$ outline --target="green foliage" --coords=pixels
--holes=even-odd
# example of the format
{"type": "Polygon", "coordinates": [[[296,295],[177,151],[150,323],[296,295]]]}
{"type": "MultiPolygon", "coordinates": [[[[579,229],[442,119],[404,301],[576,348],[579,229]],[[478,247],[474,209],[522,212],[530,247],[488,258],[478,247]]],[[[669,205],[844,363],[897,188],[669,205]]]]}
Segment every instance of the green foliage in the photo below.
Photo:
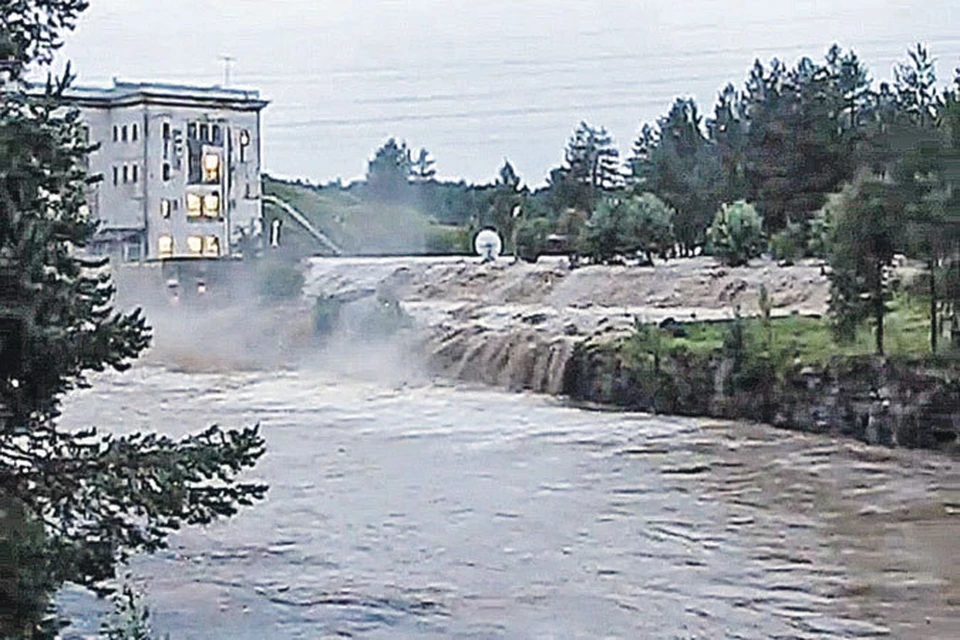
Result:
{"type": "Polygon", "coordinates": [[[583,252],[597,262],[607,262],[618,256],[635,256],[641,253],[650,263],[654,254],[665,255],[673,246],[673,234],[672,223],[675,213],[672,209],[652,194],[644,194],[637,196],[611,197],[604,199],[590,219],[582,241],[583,252]]]}
{"type": "MultiPolygon", "coordinates": [[[[325,234],[347,253],[359,255],[375,255],[424,252],[431,221],[412,205],[363,199],[368,195],[361,189],[355,191],[333,187],[316,187],[264,178],[264,193],[279,197],[300,211],[316,227],[325,234]]],[[[316,250],[315,242],[290,219],[284,225],[284,245],[295,248],[294,255],[312,255],[316,250]]],[[[286,216],[281,210],[268,204],[265,210],[269,216],[286,216]]],[[[429,189],[435,183],[429,182],[415,187],[429,189]]]]}
{"type": "Polygon", "coordinates": [[[0,34],[0,51],[6,64],[0,70],[0,85],[5,72],[11,80],[19,80],[29,64],[45,65],[52,62],[54,53],[62,44],[63,32],[73,30],[80,15],[89,5],[88,0],[5,0],[2,6],[3,24],[0,34]]]}
{"type": "Polygon", "coordinates": [[[784,229],[774,234],[770,240],[770,250],[773,258],[785,265],[791,265],[804,256],[807,240],[803,224],[790,222],[784,229]]]}
{"type": "Polygon", "coordinates": [[[529,262],[536,262],[539,257],[547,248],[548,243],[547,239],[552,229],[552,224],[548,219],[540,217],[534,218],[528,218],[524,217],[518,227],[516,236],[517,254],[520,259],[529,262]]]}
{"type": "Polygon", "coordinates": [[[883,354],[883,319],[889,292],[887,277],[902,231],[902,216],[904,204],[897,191],[890,185],[869,176],[862,176],[852,185],[846,188],[831,208],[835,222],[831,242],[831,252],[829,257],[831,288],[830,310],[838,340],[849,341],[854,334],[856,326],[870,315],[875,319],[876,353],[883,354]]]}
{"type": "Polygon", "coordinates": [[[416,160],[412,160],[410,168],[411,178],[416,182],[420,183],[430,181],[436,177],[435,160],[431,158],[429,153],[425,148],[421,148],[417,156],[416,160]]]}
{"type": "Polygon", "coordinates": [[[297,298],[301,295],[305,280],[302,270],[295,264],[281,261],[265,260],[258,267],[258,291],[262,299],[269,301],[279,301],[297,298]]]}
{"type": "MultiPolygon", "coordinates": [[[[5,557],[13,561],[0,569],[0,595],[3,599],[0,636],[42,637],[49,632],[49,617],[44,613],[50,595],[65,581],[95,588],[115,575],[116,569],[131,553],[162,548],[169,533],[186,524],[206,524],[264,496],[265,486],[238,482],[237,477],[263,456],[264,444],[257,428],[226,432],[215,427],[180,440],[137,433],[125,436],[101,435],[94,427],[78,432],[63,431],[56,425],[61,397],[69,390],[86,385],[89,371],[126,370],[149,344],[150,332],[141,313],[119,314],[111,307],[114,290],[103,262],[84,259],[79,253],[95,231],[86,214],[85,195],[94,178],[85,172],[87,152],[76,110],[64,108],[63,94],[71,79],[68,71],[61,80],[49,81],[44,96],[28,96],[17,83],[6,84],[0,108],[0,339],[4,350],[0,363],[0,515],[4,526],[0,541],[5,557]]],[[[27,64],[47,62],[63,28],[69,28],[86,3],[20,0],[5,8],[4,36],[16,46],[18,67],[5,71],[14,79],[27,64]]]]}
{"type": "Polygon", "coordinates": [[[109,618],[101,623],[101,638],[108,640],[151,640],[155,637],[150,622],[150,611],[144,602],[143,594],[138,591],[129,583],[129,576],[118,592],[114,593],[112,597],[114,608],[109,618]]]}
{"type": "Polygon", "coordinates": [[[500,170],[498,179],[494,186],[491,203],[487,220],[498,232],[507,244],[511,251],[514,247],[513,236],[517,219],[521,212],[522,208],[524,190],[521,186],[521,180],[508,160],[500,170]]]}
{"type": "Polygon", "coordinates": [[[569,140],[564,154],[565,160],[564,165],[551,171],[548,179],[552,206],[557,212],[571,208],[586,212],[592,212],[598,201],[604,193],[617,189],[621,184],[619,161],[619,152],[614,144],[612,136],[602,127],[594,127],[582,121],[569,140]]]}
{"type": "Polygon", "coordinates": [[[708,232],[708,252],[730,266],[737,266],[745,264],[751,259],[760,255],[764,248],[762,220],[754,207],[742,200],[730,205],[721,205],[708,232]]]}
{"type": "Polygon", "coordinates": [[[809,256],[824,259],[829,255],[833,228],[833,221],[831,212],[836,205],[830,203],[840,196],[836,194],[829,194],[826,206],[816,213],[810,222],[810,227],[807,242],[806,252],[809,256]]]}
{"type": "Polygon", "coordinates": [[[471,235],[468,228],[454,226],[432,225],[428,227],[425,243],[425,253],[429,255],[462,255],[471,253],[470,241],[471,235]]]}
{"type": "Polygon", "coordinates": [[[410,191],[409,181],[413,164],[410,151],[405,142],[399,144],[394,138],[390,138],[383,146],[377,149],[373,158],[368,165],[365,189],[373,199],[394,202],[404,202],[409,197],[410,191]]]}
{"type": "Polygon", "coordinates": [[[634,145],[630,160],[631,182],[635,190],[650,192],[663,200],[676,210],[674,225],[676,237],[684,254],[689,255],[704,243],[706,230],[713,214],[719,204],[720,168],[717,146],[709,142],[701,130],[702,120],[693,99],[677,99],[666,116],[658,120],[656,129],[645,125],[634,145]]]}

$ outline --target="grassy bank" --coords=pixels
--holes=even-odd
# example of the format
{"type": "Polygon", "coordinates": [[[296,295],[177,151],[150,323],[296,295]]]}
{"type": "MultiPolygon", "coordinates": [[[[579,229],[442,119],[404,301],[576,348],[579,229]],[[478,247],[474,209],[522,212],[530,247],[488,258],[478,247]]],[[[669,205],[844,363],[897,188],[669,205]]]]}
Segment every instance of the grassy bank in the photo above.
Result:
{"type": "MultiPolygon", "coordinates": [[[[320,187],[263,177],[263,193],[280,198],[296,209],[347,253],[354,255],[379,255],[440,254],[459,253],[469,249],[469,237],[465,236],[466,230],[455,226],[441,225],[413,206],[367,201],[340,189],[320,187]]],[[[268,223],[276,218],[284,221],[282,246],[301,255],[312,255],[320,250],[313,239],[304,231],[280,208],[267,203],[264,211],[268,223]]]]}
{"type": "Polygon", "coordinates": [[[662,327],[639,324],[631,335],[612,342],[582,343],[574,355],[565,380],[565,393],[573,398],[658,413],[756,420],[799,430],[838,433],[874,443],[927,448],[957,448],[960,418],[960,358],[949,350],[932,357],[928,343],[928,319],[923,298],[902,295],[893,302],[886,326],[889,350],[884,358],[873,355],[873,332],[865,326],[850,344],[837,344],[826,318],[794,317],[767,320],[755,318],[721,322],[704,322],[662,327]]]}
{"type": "MultiPolygon", "coordinates": [[[[757,317],[742,319],[744,339],[754,352],[760,349],[784,364],[823,365],[837,358],[872,356],[875,348],[873,328],[868,325],[860,325],[854,340],[848,343],[837,343],[826,318],[806,316],[792,316],[784,318],[773,318],[766,322],[757,317]]],[[[929,302],[922,297],[901,294],[889,303],[890,311],[885,321],[886,355],[897,360],[922,361],[932,357],[929,345],[929,302]]],[[[669,353],[687,352],[698,355],[721,353],[731,333],[731,321],[685,323],[676,331],[660,331],[655,334],[641,329],[618,345],[628,353],[649,353],[655,341],[663,351],[669,353]]],[[[939,358],[949,361],[957,356],[945,344],[939,358]]]]}

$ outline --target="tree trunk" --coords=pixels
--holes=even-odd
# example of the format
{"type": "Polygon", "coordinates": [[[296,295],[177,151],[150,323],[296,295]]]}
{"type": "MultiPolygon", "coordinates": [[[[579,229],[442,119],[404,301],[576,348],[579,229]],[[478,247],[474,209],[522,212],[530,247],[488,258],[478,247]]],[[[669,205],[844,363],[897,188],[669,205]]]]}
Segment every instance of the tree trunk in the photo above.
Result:
{"type": "Polygon", "coordinates": [[[885,309],[883,293],[884,289],[883,284],[883,264],[878,262],[876,266],[876,282],[873,297],[874,314],[876,325],[876,329],[875,333],[876,339],[876,351],[877,355],[884,356],[884,317],[885,309]]]}
{"type": "Polygon", "coordinates": [[[931,351],[934,355],[937,353],[939,332],[938,327],[938,303],[936,285],[936,260],[932,255],[928,263],[929,277],[930,309],[930,341],[931,351]]]}

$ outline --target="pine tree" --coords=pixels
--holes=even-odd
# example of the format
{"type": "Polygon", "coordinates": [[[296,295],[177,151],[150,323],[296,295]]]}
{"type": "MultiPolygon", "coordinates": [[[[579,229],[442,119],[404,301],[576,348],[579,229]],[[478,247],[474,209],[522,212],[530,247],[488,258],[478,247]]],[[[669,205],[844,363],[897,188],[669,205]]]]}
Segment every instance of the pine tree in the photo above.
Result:
{"type": "Polygon", "coordinates": [[[831,294],[829,306],[837,337],[845,341],[851,340],[859,323],[867,317],[873,317],[875,326],[876,352],[881,356],[884,352],[884,320],[889,292],[888,271],[900,243],[901,222],[905,204],[898,190],[876,176],[865,173],[857,178],[832,204],[833,226],[829,259],[830,266],[831,294]]]}
{"type": "Polygon", "coordinates": [[[265,449],[257,428],[227,432],[215,427],[180,441],[148,433],[119,436],[100,434],[96,428],[69,433],[57,427],[61,397],[72,389],[87,386],[86,374],[107,369],[125,370],[150,342],[149,326],[139,311],[122,315],[111,308],[114,291],[105,263],[78,257],[96,228],[85,207],[86,188],[97,178],[86,174],[85,157],[92,149],[84,143],[78,112],[64,107],[63,93],[71,80],[69,69],[62,79],[48,81],[44,96],[28,95],[20,80],[27,65],[49,63],[63,29],[70,29],[87,3],[76,1],[21,0],[4,6],[7,58],[0,79],[3,86],[0,113],[0,377],[0,554],[17,562],[0,570],[0,636],[42,636],[45,607],[51,594],[66,581],[97,588],[132,552],[160,549],[169,533],[184,524],[200,524],[231,514],[265,494],[264,485],[237,482],[238,473],[253,466],[265,449]]]}
{"type": "Polygon", "coordinates": [[[622,178],[619,161],[619,152],[614,144],[612,136],[602,127],[596,128],[582,121],[569,140],[566,148],[564,165],[551,171],[549,181],[555,210],[562,211],[571,208],[590,213],[604,192],[610,192],[622,186],[622,178]]]}
{"type": "Polygon", "coordinates": [[[399,144],[395,138],[391,138],[382,146],[376,150],[374,157],[368,164],[368,168],[366,176],[366,189],[374,199],[395,202],[405,202],[409,197],[412,162],[411,153],[405,142],[399,144]]]}
{"type": "Polygon", "coordinates": [[[949,199],[949,187],[938,174],[939,152],[943,140],[938,131],[942,102],[936,87],[935,63],[924,46],[917,44],[915,49],[908,51],[910,62],[898,64],[895,68],[895,86],[900,114],[900,133],[910,141],[894,165],[892,173],[908,200],[907,211],[911,229],[912,249],[924,257],[927,264],[928,293],[930,297],[930,346],[933,353],[937,353],[939,334],[939,293],[937,282],[945,248],[943,241],[944,199],[949,199]]]}
{"type": "Polygon", "coordinates": [[[683,255],[690,255],[705,242],[707,229],[719,203],[720,169],[717,147],[706,138],[702,129],[702,120],[695,102],[690,99],[677,99],[665,117],[658,119],[656,130],[645,125],[635,143],[630,164],[634,189],[639,192],[647,191],[656,195],[676,210],[674,229],[683,255]]]}
{"type": "Polygon", "coordinates": [[[425,148],[421,148],[417,156],[416,160],[412,161],[410,170],[412,179],[419,183],[428,182],[434,179],[436,175],[435,161],[425,148]]]}
{"type": "Polygon", "coordinates": [[[514,235],[517,225],[516,217],[519,213],[523,200],[523,189],[521,185],[521,180],[509,160],[505,160],[500,170],[492,193],[489,214],[490,221],[500,234],[503,239],[508,242],[510,251],[516,251],[516,240],[514,235]]]}

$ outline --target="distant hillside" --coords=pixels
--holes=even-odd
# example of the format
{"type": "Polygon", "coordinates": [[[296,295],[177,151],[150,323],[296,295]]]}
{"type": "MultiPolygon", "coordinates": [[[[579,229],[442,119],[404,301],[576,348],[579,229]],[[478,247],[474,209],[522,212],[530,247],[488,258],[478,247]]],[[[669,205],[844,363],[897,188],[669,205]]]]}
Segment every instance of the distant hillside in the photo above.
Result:
{"type": "MultiPolygon", "coordinates": [[[[263,176],[263,193],[280,198],[303,214],[316,228],[325,234],[347,254],[360,255],[412,255],[428,253],[450,253],[456,251],[457,229],[438,225],[429,217],[413,207],[364,201],[351,194],[335,188],[323,188],[289,182],[263,176]]],[[[325,250],[282,209],[266,202],[264,212],[268,227],[273,218],[283,220],[282,243],[289,249],[301,254],[323,254],[325,250]]]]}

